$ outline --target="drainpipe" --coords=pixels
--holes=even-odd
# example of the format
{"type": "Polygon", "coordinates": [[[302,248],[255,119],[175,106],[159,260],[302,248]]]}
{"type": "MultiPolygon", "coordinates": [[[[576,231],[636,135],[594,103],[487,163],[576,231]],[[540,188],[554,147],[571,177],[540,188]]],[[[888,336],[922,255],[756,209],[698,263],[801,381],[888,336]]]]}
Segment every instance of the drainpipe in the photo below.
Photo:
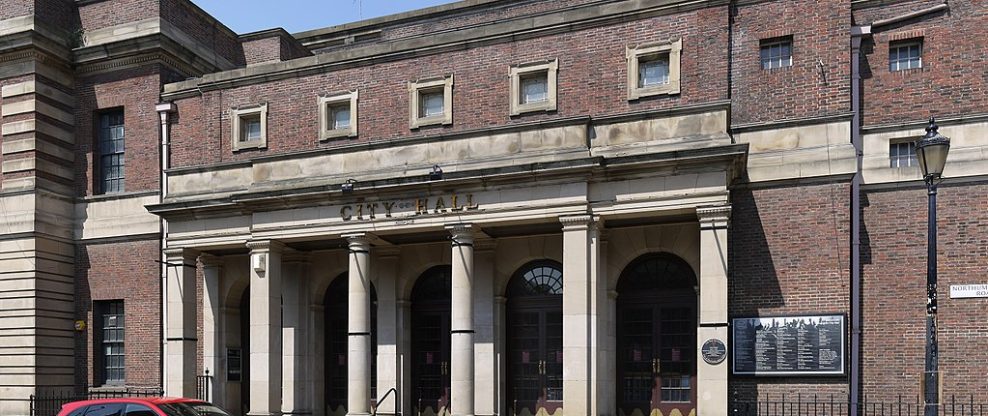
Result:
{"type": "MultiPolygon", "coordinates": [[[[166,282],[167,276],[167,259],[164,253],[167,243],[167,237],[168,225],[166,220],[160,217],[159,222],[161,254],[160,252],[161,277],[159,281],[159,288],[161,296],[159,308],[160,320],[159,342],[161,347],[161,352],[159,360],[160,370],[160,386],[164,391],[166,376],[166,370],[167,344],[165,340],[167,304],[166,282]]],[[[167,170],[170,166],[169,155],[169,144],[170,140],[169,121],[170,114],[176,111],[176,106],[171,102],[157,104],[155,108],[160,117],[160,133],[161,137],[160,160],[161,171],[160,176],[160,190],[159,203],[163,202],[168,193],[167,178],[167,170]]]]}
{"type": "Polygon", "coordinates": [[[863,150],[861,132],[861,95],[860,50],[862,40],[866,36],[870,36],[871,26],[853,26],[851,30],[851,105],[852,109],[851,142],[855,150],[856,164],[856,171],[851,183],[851,314],[851,355],[849,407],[848,416],[857,416],[859,412],[860,397],[861,343],[861,263],[860,248],[861,208],[860,193],[863,158],[863,150]]]}

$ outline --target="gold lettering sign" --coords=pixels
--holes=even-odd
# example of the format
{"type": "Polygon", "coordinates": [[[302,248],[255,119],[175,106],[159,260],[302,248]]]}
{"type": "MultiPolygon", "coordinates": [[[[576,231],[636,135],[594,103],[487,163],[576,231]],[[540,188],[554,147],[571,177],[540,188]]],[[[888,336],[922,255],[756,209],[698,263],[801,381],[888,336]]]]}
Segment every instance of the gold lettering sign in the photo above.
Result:
{"type": "Polygon", "coordinates": [[[389,201],[353,204],[343,205],[340,209],[340,216],[343,221],[360,220],[371,220],[376,219],[380,216],[382,207],[384,218],[392,218],[396,210],[402,208],[415,208],[408,216],[414,216],[432,214],[442,214],[452,212],[475,210],[479,208],[479,204],[475,203],[472,194],[459,195],[453,194],[444,196],[416,198],[410,201],[389,201]]]}

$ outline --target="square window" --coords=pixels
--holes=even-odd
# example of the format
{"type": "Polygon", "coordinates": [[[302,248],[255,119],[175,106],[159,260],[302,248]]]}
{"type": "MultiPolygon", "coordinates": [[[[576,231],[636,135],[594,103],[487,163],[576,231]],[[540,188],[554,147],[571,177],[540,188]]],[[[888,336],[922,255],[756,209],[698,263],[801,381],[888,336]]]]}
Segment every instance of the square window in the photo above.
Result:
{"type": "Polygon", "coordinates": [[[249,115],[241,118],[241,133],[240,142],[259,141],[261,138],[261,121],[259,115],[249,115]]]}
{"type": "Polygon", "coordinates": [[[774,69],[787,67],[791,67],[793,63],[792,56],[792,36],[788,37],[762,40],[760,44],[760,57],[762,69],[774,69]]]}
{"type": "Polygon", "coordinates": [[[671,95],[680,93],[680,63],[682,47],[682,38],[674,41],[628,46],[626,51],[627,65],[628,100],[636,100],[643,97],[659,95],[671,95]]]}
{"type": "Polygon", "coordinates": [[[639,78],[638,87],[640,88],[664,84],[668,84],[669,80],[669,58],[668,54],[662,54],[660,55],[644,56],[639,58],[639,78]]]}
{"type": "Polygon", "coordinates": [[[509,70],[510,82],[509,88],[510,112],[512,116],[530,112],[555,111],[556,107],[557,92],[556,83],[558,68],[558,60],[552,60],[511,66],[509,70]]]}
{"type": "Polygon", "coordinates": [[[357,109],[358,95],[357,91],[352,91],[319,97],[318,101],[320,108],[320,140],[327,140],[332,138],[347,137],[357,137],[357,109]]]}
{"type": "Polygon", "coordinates": [[[908,140],[903,141],[894,141],[890,142],[889,152],[890,164],[890,168],[896,168],[918,166],[915,151],[915,142],[908,140]]]}
{"type": "Polygon", "coordinates": [[[266,132],[267,104],[263,104],[259,106],[244,108],[235,108],[231,110],[233,149],[235,151],[252,148],[262,148],[266,147],[266,132]]]}
{"type": "Polygon", "coordinates": [[[889,54],[889,67],[891,72],[922,68],[922,39],[914,39],[910,40],[890,43],[889,54]]]}
{"type": "Polygon", "coordinates": [[[416,129],[424,126],[435,125],[445,125],[452,124],[452,98],[453,76],[449,75],[444,77],[428,79],[409,83],[410,119],[410,129],[416,129]]]}
{"type": "Polygon", "coordinates": [[[420,110],[419,117],[422,118],[437,116],[441,116],[444,111],[444,95],[442,89],[431,89],[429,90],[423,90],[419,91],[420,110]]]}
{"type": "Polygon", "coordinates": [[[547,72],[539,72],[525,75],[520,77],[521,91],[521,100],[520,104],[527,104],[543,102],[548,100],[548,89],[547,72]]]}

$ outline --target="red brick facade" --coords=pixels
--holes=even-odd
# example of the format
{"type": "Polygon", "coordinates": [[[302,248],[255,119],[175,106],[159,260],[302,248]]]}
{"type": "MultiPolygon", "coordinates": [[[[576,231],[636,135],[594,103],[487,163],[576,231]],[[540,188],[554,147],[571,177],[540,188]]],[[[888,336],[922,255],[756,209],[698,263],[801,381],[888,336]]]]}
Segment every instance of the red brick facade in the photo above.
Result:
{"type": "Polygon", "coordinates": [[[79,333],[76,338],[79,357],[76,368],[76,379],[81,383],[92,386],[100,386],[100,381],[94,369],[94,349],[98,347],[94,337],[98,330],[98,321],[94,319],[94,305],[99,301],[122,300],[124,304],[125,320],[126,384],[130,386],[160,386],[161,377],[160,358],[162,338],[160,312],[162,279],[160,265],[152,259],[160,257],[160,242],[155,239],[77,245],[76,262],[77,273],[76,288],[76,306],[80,319],[84,320],[90,329],[79,333]]]}
{"type": "MultiPolygon", "coordinates": [[[[736,129],[849,115],[852,110],[851,27],[928,9],[943,2],[917,1],[779,0],[773,1],[716,2],[674,11],[664,10],[511,38],[490,40],[394,58],[384,54],[344,65],[213,85],[174,99],[177,111],[171,114],[171,168],[198,168],[270,156],[464,132],[582,117],[589,119],[728,102],[731,125],[736,129]],[[627,95],[626,50],[628,46],[682,39],[681,93],[630,100],[627,95]],[[555,111],[509,116],[509,69],[510,65],[558,59],[558,107],[555,111]],[[453,124],[409,129],[409,82],[453,73],[453,124]],[[358,137],[319,141],[319,95],[359,90],[358,137]],[[268,104],[266,149],[232,150],[231,108],[268,104]],[[780,36],[793,38],[793,66],[769,70],[761,69],[759,42],[780,36]]],[[[152,193],[161,189],[159,105],[166,89],[189,77],[204,83],[226,70],[247,71],[308,60],[373,44],[474,29],[509,19],[544,18],[586,5],[591,0],[492,2],[485,6],[352,27],[317,30],[300,34],[239,37],[186,0],[117,0],[88,2],[4,0],[0,20],[33,14],[79,34],[65,50],[85,46],[85,33],[159,17],[213,50],[214,63],[194,53],[161,52],[145,60],[114,62],[72,75],[70,86],[37,74],[5,77],[0,58],[0,86],[38,79],[75,98],[75,107],[37,94],[0,99],[0,108],[32,99],[74,114],[74,126],[38,113],[4,115],[3,124],[38,119],[74,131],[74,162],[33,150],[0,155],[2,163],[29,157],[73,166],[74,182],[41,171],[36,175],[73,188],[74,194],[60,196],[79,204],[99,200],[96,116],[105,109],[123,108],[126,137],[125,191],[152,193]],[[349,37],[343,46],[317,40],[349,37]],[[364,30],[380,33],[356,40],[364,30]]],[[[848,174],[811,181],[796,179],[765,183],[738,182],[731,190],[729,314],[733,317],[830,313],[851,315],[851,189],[848,174]]],[[[950,1],[949,11],[938,11],[875,28],[862,48],[862,119],[865,126],[913,122],[935,115],[954,119],[985,113],[988,103],[985,43],[988,37],[988,1],[950,1]],[[889,42],[922,37],[923,68],[892,73],[888,71],[889,42]]],[[[881,400],[918,396],[922,371],[926,236],[925,193],[915,180],[903,186],[871,187],[862,192],[862,393],[881,400]]],[[[91,328],[75,334],[75,381],[95,386],[93,301],[122,299],[126,307],[127,385],[161,386],[161,298],[160,235],[76,241],[75,264],[76,317],[91,328]]],[[[950,284],[983,283],[988,262],[988,185],[973,180],[943,186],[940,193],[941,362],[944,392],[988,402],[988,305],[982,300],[955,300],[946,295],[950,284]]],[[[763,378],[731,377],[730,391],[746,399],[784,394],[832,394],[844,398],[850,389],[848,377],[763,378]]],[[[33,172],[0,173],[0,182],[29,176],[33,172]]],[[[12,134],[0,137],[0,143],[22,137],[12,134]]]]}

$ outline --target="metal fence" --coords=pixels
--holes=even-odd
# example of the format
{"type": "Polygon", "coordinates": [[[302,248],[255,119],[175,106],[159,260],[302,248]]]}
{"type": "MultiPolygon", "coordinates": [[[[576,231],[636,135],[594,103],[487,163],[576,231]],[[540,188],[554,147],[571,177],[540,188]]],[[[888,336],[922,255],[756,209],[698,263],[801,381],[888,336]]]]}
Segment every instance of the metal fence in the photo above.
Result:
{"type": "Polygon", "coordinates": [[[159,397],[163,395],[163,391],[159,388],[135,388],[131,387],[111,390],[90,390],[86,385],[74,391],[70,389],[39,389],[37,393],[30,396],[30,416],[55,416],[60,410],[63,405],[75,401],[108,398],[137,397],[159,397]]]}
{"type": "MultiPolygon", "coordinates": [[[[925,416],[925,405],[920,398],[898,396],[893,400],[870,400],[865,396],[860,403],[850,403],[846,396],[830,395],[807,395],[799,394],[763,397],[756,401],[746,401],[735,398],[730,402],[730,416],[850,416],[855,414],[859,416],[925,416]],[[850,410],[857,410],[856,414],[850,410]]],[[[948,395],[938,407],[937,416],[988,416],[988,403],[976,402],[973,396],[960,396],[948,395]]]]}
{"type": "Polygon", "coordinates": [[[196,398],[203,401],[210,402],[210,394],[212,380],[213,376],[211,376],[207,368],[204,375],[200,375],[196,377],[197,387],[196,392],[196,398]]]}

